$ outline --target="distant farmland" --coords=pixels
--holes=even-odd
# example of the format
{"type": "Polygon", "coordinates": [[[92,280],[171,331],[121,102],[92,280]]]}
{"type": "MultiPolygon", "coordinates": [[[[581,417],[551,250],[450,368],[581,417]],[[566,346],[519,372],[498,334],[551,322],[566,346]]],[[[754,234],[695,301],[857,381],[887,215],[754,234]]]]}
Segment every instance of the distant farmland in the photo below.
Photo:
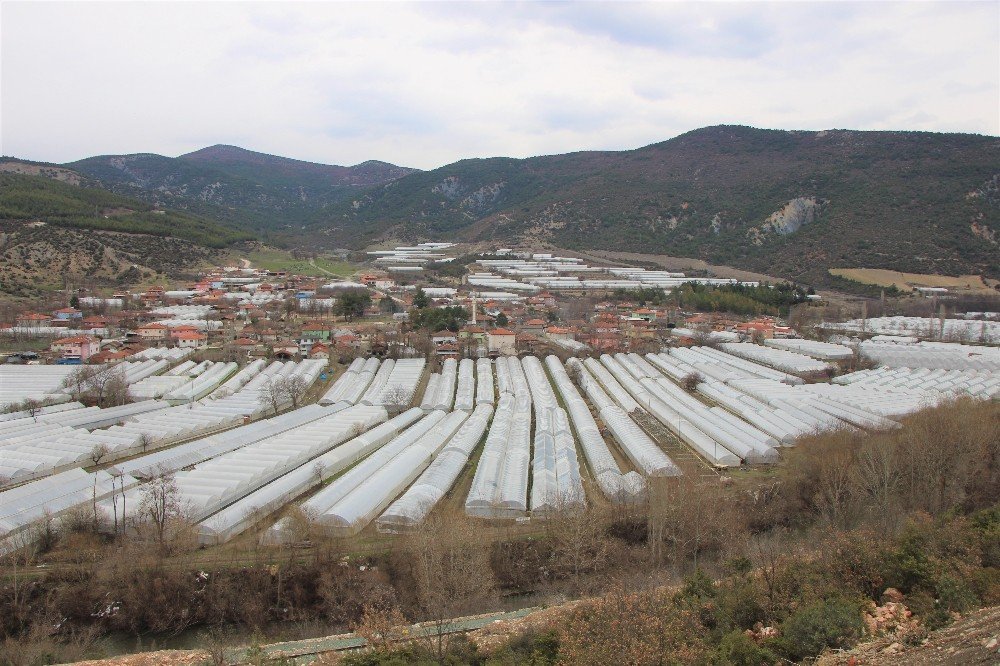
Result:
{"type": "Polygon", "coordinates": [[[980,275],[947,276],[930,274],[908,273],[883,269],[849,268],[829,269],[829,274],[862,283],[885,287],[895,286],[899,289],[905,291],[911,291],[916,287],[942,287],[961,291],[978,292],[993,292],[993,287],[997,282],[990,280],[988,284],[980,275]]]}

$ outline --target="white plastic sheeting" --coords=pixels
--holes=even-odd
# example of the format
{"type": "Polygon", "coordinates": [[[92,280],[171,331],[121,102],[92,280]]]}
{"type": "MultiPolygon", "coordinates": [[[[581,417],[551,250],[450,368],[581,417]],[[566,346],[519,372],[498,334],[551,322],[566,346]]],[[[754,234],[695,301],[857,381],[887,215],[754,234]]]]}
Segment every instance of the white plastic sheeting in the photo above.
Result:
{"type": "Polygon", "coordinates": [[[791,338],[764,339],[763,344],[768,347],[804,354],[818,360],[831,361],[849,360],[853,358],[854,352],[851,348],[843,345],[812,340],[791,338]]]}
{"type": "MultiPolygon", "coordinates": [[[[199,521],[295,469],[306,464],[335,446],[388,419],[384,408],[368,406],[355,406],[213,458],[197,465],[192,469],[175,473],[174,478],[178,500],[189,520],[199,521]]],[[[128,494],[123,510],[126,515],[135,515],[136,507],[140,504],[143,490],[141,486],[128,494]]],[[[108,503],[103,506],[109,516],[115,508],[108,503]]]]}
{"type": "Polygon", "coordinates": [[[749,343],[721,343],[720,349],[729,354],[791,374],[824,373],[832,367],[828,364],[817,360],[803,354],[749,343]]]}
{"type": "Polygon", "coordinates": [[[147,479],[159,475],[173,472],[273,436],[346,409],[348,405],[342,403],[334,406],[325,407],[310,405],[295,410],[162,450],[154,451],[116,465],[117,469],[134,476],[147,479]]]}
{"type": "Polygon", "coordinates": [[[524,515],[527,509],[527,493],[530,447],[531,407],[530,396],[525,392],[521,392],[516,399],[510,392],[501,394],[497,407],[465,506],[467,515],[486,518],[515,518],[524,515]]]}
{"type": "Polygon", "coordinates": [[[318,516],[318,522],[341,534],[354,534],[364,528],[425,470],[445,445],[459,429],[468,416],[464,411],[456,411],[445,416],[434,427],[371,473],[361,486],[350,492],[318,516]]]}
{"type": "MultiPolygon", "coordinates": [[[[773,437],[748,424],[723,418],[710,410],[709,406],[699,400],[673,382],[660,376],[652,379],[652,383],[645,382],[652,392],[669,404],[677,408],[679,412],[701,430],[745,461],[751,463],[773,463],[778,461],[778,454],[775,448],[779,444],[773,437]]],[[[647,356],[653,360],[661,360],[654,353],[647,356]]],[[[646,363],[647,369],[654,370],[652,364],[646,363]]],[[[636,361],[646,361],[640,357],[636,357],[636,361]]]]}
{"type": "MultiPolygon", "coordinates": [[[[587,382],[592,378],[597,381],[603,389],[618,406],[629,414],[640,409],[639,405],[610,372],[597,359],[589,358],[582,362],[590,375],[583,375],[582,381],[587,382]]],[[[588,388],[586,384],[580,384],[584,389],[588,388]]]]}
{"type": "Polygon", "coordinates": [[[22,365],[2,364],[0,368],[0,409],[27,400],[64,402],[69,399],[61,389],[62,383],[80,366],[60,365],[22,365]]]}
{"type": "Polygon", "coordinates": [[[235,374],[238,368],[237,363],[209,363],[195,376],[189,381],[167,392],[163,398],[176,404],[197,400],[206,396],[220,386],[223,381],[235,374]]]}
{"type": "Polygon", "coordinates": [[[377,404],[388,384],[389,378],[397,362],[391,358],[382,362],[374,376],[371,383],[363,395],[360,401],[361,404],[372,405],[377,404]]]}
{"type": "MultiPolygon", "coordinates": [[[[381,469],[391,461],[411,447],[445,418],[445,413],[441,411],[433,411],[398,435],[310,498],[301,505],[302,511],[317,520],[354,492],[368,489],[373,492],[378,492],[379,488],[370,484],[369,480],[381,469]]],[[[268,539],[277,542],[287,541],[289,520],[283,519],[269,529],[268,539]]]]}
{"type": "Polygon", "coordinates": [[[331,478],[384,444],[421,418],[424,414],[418,409],[411,409],[367,431],[284,475],[253,492],[201,522],[198,526],[199,539],[202,544],[218,544],[226,541],[259,523],[268,516],[311,488],[331,478]]]}
{"type": "Polygon", "coordinates": [[[721,467],[739,466],[741,459],[692,423],[664,400],[662,389],[658,388],[654,380],[643,377],[642,379],[630,373],[617,359],[606,354],[601,356],[601,361],[605,366],[642,407],[669,429],[673,434],[713,465],[721,467]]]}
{"type": "Polygon", "coordinates": [[[472,411],[475,403],[475,364],[473,360],[467,358],[461,360],[458,365],[458,376],[454,408],[457,410],[472,411]]]}
{"type": "MultiPolygon", "coordinates": [[[[588,397],[597,409],[601,420],[607,425],[613,436],[632,463],[647,476],[677,476],[682,474],[681,470],[659,446],[636,424],[625,410],[609,397],[590,374],[587,366],[580,363],[579,373],[580,381],[588,397]]],[[[605,380],[611,383],[610,388],[617,393],[628,394],[612,375],[605,380]]],[[[571,364],[575,366],[580,362],[573,360],[571,364]]]]}
{"type": "Polygon", "coordinates": [[[18,418],[0,420],[0,440],[16,430],[39,423],[47,423],[89,430],[106,427],[126,420],[139,414],[167,408],[169,403],[151,400],[125,404],[118,406],[105,408],[95,407],[85,407],[80,403],[66,403],[47,408],[42,408],[36,415],[32,416],[26,412],[17,413],[18,418]]]}
{"type": "Polygon", "coordinates": [[[493,368],[491,360],[487,358],[481,358],[476,361],[476,405],[493,405],[495,401],[493,372],[493,368]]]}
{"type": "Polygon", "coordinates": [[[0,423],[13,420],[17,420],[25,418],[39,418],[44,415],[53,414],[64,411],[79,410],[84,408],[83,404],[79,402],[68,402],[41,407],[36,409],[32,417],[32,410],[25,410],[14,412],[0,413],[0,423]]]}
{"type": "Polygon", "coordinates": [[[137,437],[122,437],[95,428],[119,422],[141,413],[164,409],[167,404],[150,402],[103,410],[96,407],[40,415],[35,418],[29,417],[0,423],[0,485],[19,482],[53,473],[72,466],[107,462],[138,451],[137,437]]]}
{"type": "MultiPolygon", "coordinates": [[[[637,473],[633,471],[623,474],[604,438],[586,403],[574,385],[557,357],[549,355],[545,362],[562,399],[593,476],[604,494],[614,502],[635,502],[645,495],[645,480],[637,473]]],[[[578,359],[570,359],[568,366],[574,369],[582,384],[588,388],[587,394],[598,411],[606,409],[615,410],[624,415],[624,411],[617,407],[600,388],[578,359]]],[[[625,444],[632,445],[631,439],[625,444]]]]}
{"type": "Polygon", "coordinates": [[[904,316],[892,316],[863,319],[857,319],[839,323],[823,323],[822,328],[855,332],[884,334],[896,336],[909,336],[932,339],[954,340],[964,342],[992,344],[1000,343],[1000,321],[955,319],[946,319],[942,322],[941,318],[910,317],[904,316]]]}
{"type": "Polygon", "coordinates": [[[497,389],[499,396],[506,394],[513,395],[513,387],[507,363],[507,357],[502,356],[496,359],[496,375],[497,389]]]}
{"type": "Polygon", "coordinates": [[[406,407],[411,403],[424,370],[425,361],[422,357],[415,359],[401,359],[395,361],[381,391],[373,400],[373,404],[399,408],[406,407]]]}
{"type": "Polygon", "coordinates": [[[358,358],[354,360],[345,372],[320,400],[320,404],[331,404],[342,402],[353,404],[359,402],[371,384],[379,367],[380,363],[378,359],[372,357],[366,360],[358,358]]]}
{"type": "Polygon", "coordinates": [[[256,359],[241,369],[209,394],[208,398],[219,398],[226,397],[235,393],[245,386],[266,367],[267,363],[264,359],[256,359]]]}
{"type": "Polygon", "coordinates": [[[866,341],[860,347],[862,355],[866,358],[888,367],[899,367],[958,370],[983,370],[1000,374],[1000,348],[992,347],[982,347],[955,343],[923,342],[911,345],[903,344],[889,344],[866,341]]]}
{"type": "Polygon", "coordinates": [[[456,360],[452,358],[448,358],[443,361],[440,376],[435,389],[435,395],[433,403],[433,408],[439,410],[447,411],[451,410],[454,403],[456,386],[458,377],[458,364],[456,360]]]}
{"type": "Polygon", "coordinates": [[[987,399],[1000,397],[1000,374],[982,370],[955,370],[899,367],[899,368],[880,367],[839,376],[833,379],[834,384],[847,385],[894,393],[908,393],[916,395],[923,395],[930,390],[949,396],[957,396],[966,395],[978,398],[987,399]]]}
{"type": "Polygon", "coordinates": [[[532,467],[531,515],[543,515],[554,512],[580,510],[586,505],[575,444],[565,410],[559,407],[543,366],[537,357],[529,356],[523,360],[523,367],[531,393],[535,411],[534,455],[532,467]]]}
{"type": "Polygon", "coordinates": [[[130,356],[128,360],[136,360],[140,361],[147,360],[166,360],[170,362],[176,362],[184,359],[193,354],[194,350],[189,348],[169,347],[151,347],[140,351],[130,356]]]}
{"type": "Polygon", "coordinates": [[[114,493],[119,493],[137,484],[135,479],[127,475],[115,477],[104,471],[92,473],[77,468],[0,492],[0,556],[34,542],[38,535],[32,534],[30,527],[49,518],[55,518],[95,498],[100,502],[114,493]]]}
{"type": "Polygon", "coordinates": [[[706,377],[723,381],[730,378],[752,378],[757,377],[771,379],[790,384],[803,384],[805,381],[795,375],[784,372],[731,355],[710,347],[693,347],[689,348],[674,348],[669,350],[670,356],[675,357],[691,366],[699,373],[706,377]]]}
{"type": "Polygon", "coordinates": [[[481,404],[476,408],[417,481],[378,518],[376,525],[380,531],[397,532],[412,529],[423,523],[434,507],[452,487],[468,463],[469,457],[482,438],[493,412],[493,405],[481,404]]]}
{"type": "Polygon", "coordinates": [[[436,398],[436,392],[438,384],[440,381],[440,373],[434,373],[429,376],[424,392],[420,406],[424,411],[430,411],[434,409],[434,405],[436,398]]]}

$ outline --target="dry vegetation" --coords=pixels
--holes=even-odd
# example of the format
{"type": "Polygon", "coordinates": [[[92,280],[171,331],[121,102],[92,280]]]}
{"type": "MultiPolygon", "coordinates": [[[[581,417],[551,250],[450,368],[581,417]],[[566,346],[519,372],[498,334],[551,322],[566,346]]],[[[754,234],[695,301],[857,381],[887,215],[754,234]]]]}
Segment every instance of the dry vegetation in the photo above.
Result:
{"type": "Polygon", "coordinates": [[[830,268],[829,273],[835,276],[862,283],[885,287],[893,286],[901,291],[911,291],[916,287],[942,287],[965,292],[994,292],[995,280],[985,280],[981,275],[969,275],[951,276],[900,272],[882,269],[848,268],[830,268]]]}
{"type": "Polygon", "coordinates": [[[33,664],[100,654],[98,637],[112,631],[171,634],[197,627],[225,627],[246,637],[279,623],[314,621],[326,635],[351,629],[370,640],[373,648],[347,658],[353,664],[410,663],[540,664],[557,663],[771,663],[808,658],[828,648],[850,647],[867,633],[865,617],[910,644],[964,612],[1000,601],[1000,405],[960,402],[911,416],[901,429],[884,433],[835,432],[803,440],[778,470],[709,481],[686,477],[653,483],[646,504],[626,507],[594,507],[586,514],[569,512],[529,525],[488,525],[452,511],[437,511],[421,531],[386,541],[387,547],[358,556],[355,543],[326,537],[308,516],[301,516],[303,542],[293,547],[267,547],[247,538],[210,560],[211,551],[197,549],[180,507],[171,506],[168,478],[149,494],[137,529],[98,531],[90,511],[47,526],[39,547],[7,559],[0,599],[1,664],[33,664]],[[558,603],[588,597],[502,643],[480,646],[461,635],[444,634],[447,619],[519,604],[558,603]],[[887,600],[903,605],[914,617],[888,627],[874,622],[887,612],[873,609],[887,600]],[[403,624],[416,620],[438,628],[427,639],[404,641],[403,624]]]}

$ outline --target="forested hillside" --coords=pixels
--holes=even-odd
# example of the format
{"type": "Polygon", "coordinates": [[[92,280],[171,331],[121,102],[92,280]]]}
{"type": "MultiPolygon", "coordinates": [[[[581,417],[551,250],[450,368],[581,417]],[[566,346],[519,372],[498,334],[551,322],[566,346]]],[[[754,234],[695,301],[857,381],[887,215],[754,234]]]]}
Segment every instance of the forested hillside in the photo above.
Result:
{"type": "Polygon", "coordinates": [[[58,226],[174,237],[209,247],[220,248],[252,237],[249,233],[232,229],[205,218],[189,214],[155,208],[149,204],[123,197],[99,188],[72,185],[42,176],[29,176],[12,173],[0,173],[0,220],[19,220],[29,222],[41,222],[58,226]]]}
{"type": "Polygon", "coordinates": [[[289,229],[313,221],[325,207],[349,197],[359,187],[384,183],[409,173],[412,169],[371,161],[350,167],[312,163],[259,153],[232,146],[217,145],[174,158],[153,154],[115,155],[91,157],[66,165],[117,193],[138,197],[155,204],[190,211],[238,225],[259,235],[279,237],[289,229]]]}
{"type": "MultiPolygon", "coordinates": [[[[471,159],[423,172],[372,161],[349,167],[316,164],[219,145],[174,158],[150,154],[92,157],[67,165],[39,165],[37,172],[64,180],[79,179],[160,207],[178,209],[220,222],[277,244],[307,248],[360,247],[385,239],[442,239],[627,251],[691,257],[816,284],[829,283],[829,268],[877,268],[919,273],[1000,275],[1000,139],[988,136],[913,132],[781,131],[719,125],[628,152],[585,152],[520,159],[503,158],[471,159]]],[[[74,209],[75,224],[88,217],[74,209]]]]}
{"type": "Polygon", "coordinates": [[[722,126],[702,129],[634,151],[581,153],[516,160],[502,158],[467,160],[369,189],[327,213],[319,226],[333,238],[350,237],[360,244],[390,230],[398,237],[458,237],[510,243],[520,239],[547,241],[563,247],[615,249],[688,256],[794,278],[822,280],[828,267],[880,267],[919,272],[1000,274],[998,238],[1000,215],[996,194],[1000,167],[1000,140],[986,136],[905,132],[861,132],[855,131],[793,132],[722,126]]]}

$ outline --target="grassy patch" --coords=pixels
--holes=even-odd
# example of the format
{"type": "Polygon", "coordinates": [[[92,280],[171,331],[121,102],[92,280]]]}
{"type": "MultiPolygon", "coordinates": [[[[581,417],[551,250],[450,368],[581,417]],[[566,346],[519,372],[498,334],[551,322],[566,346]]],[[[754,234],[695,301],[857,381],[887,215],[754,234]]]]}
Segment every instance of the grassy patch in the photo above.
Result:
{"type": "Polygon", "coordinates": [[[295,258],[288,251],[276,249],[258,249],[246,255],[253,267],[274,271],[286,271],[290,273],[320,277],[347,277],[356,272],[356,267],[348,263],[329,257],[319,256],[312,260],[295,258]]]}

